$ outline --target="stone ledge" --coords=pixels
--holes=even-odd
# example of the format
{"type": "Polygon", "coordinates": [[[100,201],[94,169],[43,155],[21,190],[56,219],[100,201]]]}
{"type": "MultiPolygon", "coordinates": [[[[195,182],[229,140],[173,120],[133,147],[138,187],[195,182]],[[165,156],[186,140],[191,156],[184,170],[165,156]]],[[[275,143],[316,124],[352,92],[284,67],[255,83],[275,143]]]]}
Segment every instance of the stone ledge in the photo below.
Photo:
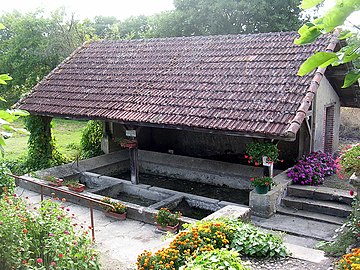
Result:
{"type": "Polygon", "coordinates": [[[228,205],[215,212],[208,216],[203,219],[204,220],[208,220],[222,218],[234,218],[246,221],[250,220],[251,213],[251,209],[247,207],[238,206],[232,205],[228,205]]]}

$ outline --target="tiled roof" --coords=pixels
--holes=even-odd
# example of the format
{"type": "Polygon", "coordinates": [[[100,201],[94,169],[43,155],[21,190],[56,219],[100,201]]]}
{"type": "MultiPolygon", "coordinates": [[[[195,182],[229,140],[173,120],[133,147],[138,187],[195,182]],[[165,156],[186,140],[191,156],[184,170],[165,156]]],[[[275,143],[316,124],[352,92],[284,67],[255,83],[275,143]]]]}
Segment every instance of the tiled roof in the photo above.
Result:
{"type": "Polygon", "coordinates": [[[155,126],[214,131],[270,137],[288,137],[287,130],[295,117],[298,109],[302,103],[313,76],[298,77],[296,74],[301,63],[315,51],[324,49],[329,43],[329,38],[321,38],[314,44],[303,46],[293,45],[296,32],[285,32],[248,35],[236,35],[155,39],[120,41],[97,41],[86,43],[78,49],[33,89],[32,93],[22,100],[18,107],[36,114],[79,118],[106,119],[118,122],[143,126],[155,126]]]}

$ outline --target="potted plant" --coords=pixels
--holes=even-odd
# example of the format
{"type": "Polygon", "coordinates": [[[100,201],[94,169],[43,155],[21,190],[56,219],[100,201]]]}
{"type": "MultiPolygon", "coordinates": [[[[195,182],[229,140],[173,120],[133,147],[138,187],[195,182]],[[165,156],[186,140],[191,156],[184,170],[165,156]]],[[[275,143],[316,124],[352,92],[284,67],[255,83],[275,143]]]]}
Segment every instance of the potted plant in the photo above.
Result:
{"type": "Polygon", "coordinates": [[[44,179],[45,180],[49,183],[49,185],[57,187],[62,186],[62,185],[64,181],[63,179],[55,177],[56,176],[47,175],[49,176],[45,176],[44,179]]]}
{"type": "Polygon", "coordinates": [[[166,208],[161,208],[158,212],[155,217],[156,225],[159,230],[165,231],[169,231],[174,233],[178,231],[179,225],[179,219],[181,216],[181,212],[178,211],[173,213],[168,209],[166,208]]]}
{"type": "Polygon", "coordinates": [[[247,145],[246,146],[246,153],[245,157],[248,161],[248,164],[253,164],[256,166],[262,165],[263,163],[263,156],[267,156],[267,161],[275,163],[280,160],[278,159],[279,155],[279,151],[276,145],[272,143],[268,142],[254,142],[247,145]]]}
{"type": "Polygon", "coordinates": [[[111,217],[120,220],[125,220],[127,215],[127,208],[124,204],[120,202],[116,202],[112,201],[109,197],[105,197],[100,201],[106,203],[113,206],[114,207],[106,206],[102,206],[105,211],[105,216],[111,217]]]}
{"type": "Polygon", "coordinates": [[[115,137],[114,142],[119,143],[121,147],[131,149],[136,147],[137,145],[137,140],[135,139],[116,138],[115,137]]]}
{"type": "Polygon", "coordinates": [[[271,177],[263,176],[265,177],[258,177],[250,178],[251,183],[255,188],[256,193],[261,194],[266,194],[273,183],[273,181],[271,177]]]}
{"type": "Polygon", "coordinates": [[[85,185],[80,183],[79,184],[79,180],[71,180],[67,182],[67,186],[69,190],[77,192],[83,192],[85,189],[85,185]]]}

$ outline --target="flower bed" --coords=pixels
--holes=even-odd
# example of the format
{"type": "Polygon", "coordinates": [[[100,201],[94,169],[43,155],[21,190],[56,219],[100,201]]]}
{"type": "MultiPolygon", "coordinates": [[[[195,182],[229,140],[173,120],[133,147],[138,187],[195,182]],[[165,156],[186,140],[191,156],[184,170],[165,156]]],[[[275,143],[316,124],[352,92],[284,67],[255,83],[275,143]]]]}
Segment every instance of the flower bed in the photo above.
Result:
{"type": "Polygon", "coordinates": [[[282,244],[282,240],[276,236],[258,231],[256,227],[241,222],[237,220],[224,220],[202,221],[186,226],[186,230],[180,232],[170,244],[168,248],[164,248],[154,253],[146,251],[139,255],[137,262],[138,269],[146,270],[151,269],[178,269],[201,254],[224,248],[235,248],[239,253],[251,256],[286,256],[286,249],[282,244]]]}
{"type": "Polygon", "coordinates": [[[328,153],[318,152],[314,152],[306,156],[302,157],[295,166],[290,169],[287,175],[290,179],[291,178],[294,184],[307,185],[318,185],[323,183],[325,176],[329,176],[337,172],[337,164],[335,160],[332,155],[328,153]]]}
{"type": "Polygon", "coordinates": [[[337,265],[336,269],[343,270],[355,270],[360,269],[360,248],[354,248],[351,253],[345,254],[339,262],[337,262],[337,265]]]}
{"type": "Polygon", "coordinates": [[[15,196],[6,195],[0,202],[0,269],[100,269],[97,257],[97,252],[91,247],[92,243],[88,235],[87,231],[75,229],[76,224],[73,224],[72,218],[67,215],[62,206],[50,200],[43,201],[39,209],[34,208],[32,211],[24,200],[15,196]]]}

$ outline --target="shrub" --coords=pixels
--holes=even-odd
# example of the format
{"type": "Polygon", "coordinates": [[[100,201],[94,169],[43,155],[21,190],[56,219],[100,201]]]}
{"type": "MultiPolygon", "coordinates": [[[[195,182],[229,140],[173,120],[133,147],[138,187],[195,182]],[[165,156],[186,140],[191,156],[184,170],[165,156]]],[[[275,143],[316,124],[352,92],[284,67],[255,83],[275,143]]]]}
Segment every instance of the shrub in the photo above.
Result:
{"type": "Polygon", "coordinates": [[[171,211],[169,209],[165,208],[161,208],[156,215],[155,218],[157,224],[163,227],[170,226],[176,226],[178,223],[179,225],[179,218],[181,217],[181,213],[179,212],[171,213],[171,211]]]}
{"type": "Polygon", "coordinates": [[[360,239],[360,203],[358,198],[355,198],[352,205],[352,211],[348,218],[348,221],[345,223],[349,226],[350,230],[357,239],[360,239]]]}
{"type": "Polygon", "coordinates": [[[349,176],[353,174],[354,173],[358,175],[360,175],[360,144],[358,144],[352,147],[348,146],[345,150],[341,155],[339,159],[340,161],[340,166],[338,174],[342,174],[343,173],[349,176]]]}
{"type": "Polygon", "coordinates": [[[154,255],[150,252],[146,251],[139,255],[137,262],[138,269],[146,270],[151,269],[168,269],[168,267],[176,269],[185,264],[186,261],[192,258],[196,258],[197,255],[203,252],[212,250],[222,248],[229,244],[231,237],[230,229],[224,222],[216,221],[202,221],[188,227],[186,231],[181,231],[170,244],[169,248],[164,248],[158,251],[154,255]]]}
{"type": "Polygon", "coordinates": [[[40,208],[34,212],[29,210],[27,204],[21,199],[15,196],[10,196],[6,195],[0,202],[0,269],[74,269],[100,269],[96,251],[91,248],[91,241],[86,232],[75,228],[75,224],[72,223],[72,218],[67,215],[62,206],[49,200],[42,202],[40,208]]]}
{"type": "Polygon", "coordinates": [[[101,149],[101,142],[103,135],[103,125],[101,121],[98,121],[90,120],[85,128],[82,133],[82,136],[80,144],[81,146],[81,158],[85,159],[97,156],[103,154],[103,152],[101,149]]]}
{"type": "Polygon", "coordinates": [[[287,249],[283,244],[283,240],[279,236],[268,233],[261,231],[253,225],[232,220],[229,220],[225,223],[233,230],[233,238],[231,242],[230,247],[234,248],[240,253],[248,256],[257,257],[283,257],[287,256],[287,249]]]}
{"type": "Polygon", "coordinates": [[[268,142],[255,142],[250,144],[246,145],[246,153],[245,158],[247,158],[249,164],[255,164],[256,166],[261,165],[263,164],[262,159],[263,155],[268,157],[268,161],[271,161],[275,163],[278,161],[279,152],[276,145],[272,143],[268,142]]]}
{"type": "Polygon", "coordinates": [[[10,171],[7,167],[2,161],[0,164],[0,196],[1,198],[3,194],[7,192],[12,193],[14,190],[16,186],[15,183],[15,179],[7,174],[11,172],[10,171]]]}
{"type": "Polygon", "coordinates": [[[188,262],[184,270],[216,270],[220,269],[229,270],[244,270],[248,269],[243,266],[240,258],[238,256],[240,255],[235,251],[230,251],[226,249],[217,249],[219,250],[214,250],[207,252],[205,252],[195,258],[195,259],[188,262]]]}
{"type": "Polygon", "coordinates": [[[137,261],[138,269],[144,270],[155,269],[178,269],[187,262],[196,258],[204,253],[224,248],[235,248],[239,253],[250,256],[266,256],[270,257],[281,256],[286,256],[287,252],[281,238],[277,236],[259,231],[255,226],[230,219],[224,219],[220,220],[200,221],[190,225],[183,225],[187,230],[181,231],[170,244],[169,248],[164,248],[154,253],[146,251],[139,255],[137,261]]]}
{"type": "Polygon", "coordinates": [[[336,262],[337,266],[336,268],[340,270],[355,270],[360,269],[360,248],[354,248],[351,253],[343,255],[342,259],[338,262],[337,263],[336,262]]]}
{"type": "Polygon", "coordinates": [[[337,164],[334,158],[330,153],[317,152],[313,152],[307,156],[304,156],[299,160],[297,164],[292,167],[287,174],[288,177],[291,178],[294,184],[309,185],[318,185],[323,183],[324,177],[336,173],[337,169],[337,164]]]}

